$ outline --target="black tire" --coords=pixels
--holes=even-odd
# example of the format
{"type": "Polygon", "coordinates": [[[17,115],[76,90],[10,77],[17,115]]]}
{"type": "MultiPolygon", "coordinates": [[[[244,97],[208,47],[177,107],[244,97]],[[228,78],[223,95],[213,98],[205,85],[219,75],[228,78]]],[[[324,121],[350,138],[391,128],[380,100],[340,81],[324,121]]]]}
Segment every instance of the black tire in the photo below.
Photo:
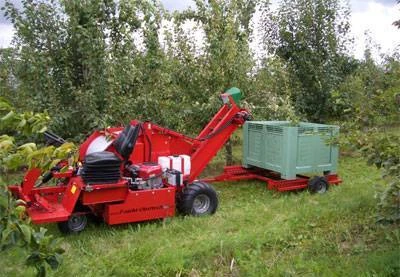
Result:
{"type": "Polygon", "coordinates": [[[178,200],[178,208],[179,212],[185,215],[201,216],[206,215],[214,214],[216,212],[218,205],[218,199],[217,194],[214,188],[210,185],[206,183],[202,182],[195,182],[185,187],[178,200]]]}
{"type": "Polygon", "coordinates": [[[102,216],[101,215],[89,214],[88,217],[88,219],[90,223],[94,223],[95,225],[99,225],[104,223],[104,220],[102,216]]]}
{"type": "Polygon", "coordinates": [[[326,178],[322,176],[317,176],[310,178],[308,182],[308,188],[311,193],[317,193],[322,194],[328,191],[329,185],[329,184],[326,178]]]}
{"type": "Polygon", "coordinates": [[[68,220],[67,221],[59,222],[58,225],[59,231],[65,234],[67,234],[78,233],[84,230],[87,225],[87,216],[83,214],[77,215],[72,214],[68,220]]]}

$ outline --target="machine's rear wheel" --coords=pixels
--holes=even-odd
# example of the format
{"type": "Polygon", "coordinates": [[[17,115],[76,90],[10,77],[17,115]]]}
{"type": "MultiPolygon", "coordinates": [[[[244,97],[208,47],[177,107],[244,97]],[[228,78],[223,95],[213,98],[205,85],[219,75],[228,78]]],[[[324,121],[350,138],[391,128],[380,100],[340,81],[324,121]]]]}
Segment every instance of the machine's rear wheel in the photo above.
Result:
{"type": "Polygon", "coordinates": [[[66,221],[60,222],[58,223],[58,227],[61,232],[65,234],[76,233],[83,231],[87,225],[87,216],[83,214],[74,214],[70,216],[70,218],[66,221]]]}
{"type": "Polygon", "coordinates": [[[326,192],[327,192],[328,188],[329,188],[329,184],[326,178],[322,176],[317,176],[310,178],[310,179],[308,183],[308,188],[311,193],[317,193],[322,194],[326,192]]]}
{"type": "Polygon", "coordinates": [[[206,183],[202,182],[196,182],[186,187],[183,191],[178,202],[178,209],[182,214],[199,216],[216,213],[215,212],[218,206],[218,201],[217,194],[213,187],[206,183]]]}

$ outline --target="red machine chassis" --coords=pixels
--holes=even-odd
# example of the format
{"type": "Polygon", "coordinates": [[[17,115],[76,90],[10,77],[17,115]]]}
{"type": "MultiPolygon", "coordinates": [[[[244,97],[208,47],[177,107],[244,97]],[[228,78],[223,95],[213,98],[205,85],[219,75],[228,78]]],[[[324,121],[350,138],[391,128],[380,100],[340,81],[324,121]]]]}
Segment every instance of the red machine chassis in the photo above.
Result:
{"type": "MultiPolygon", "coordinates": [[[[23,192],[25,186],[8,186],[14,196],[24,200],[27,204],[27,211],[33,223],[37,224],[55,222],[60,222],[68,220],[71,214],[93,214],[101,218],[110,225],[124,223],[141,221],[174,216],[175,212],[175,187],[168,186],[154,190],[143,190],[133,191],[128,188],[126,179],[113,184],[106,184],[86,185],[79,176],[72,176],[72,171],[54,176],[54,178],[59,179],[67,177],[66,185],[53,186],[38,188],[33,188],[27,193],[23,192]],[[80,207],[76,208],[76,204],[79,199],[80,207]]],[[[37,169],[28,172],[24,179],[34,183],[40,175],[41,171],[37,169]]]]}
{"type": "MultiPolygon", "coordinates": [[[[26,201],[27,212],[33,223],[65,222],[75,215],[93,214],[103,219],[107,224],[116,224],[149,220],[174,216],[176,208],[177,193],[194,182],[209,162],[217,153],[229,138],[232,133],[248,119],[249,113],[244,109],[240,108],[229,94],[221,94],[224,104],[195,139],[149,122],[141,123],[134,120],[129,124],[141,128],[140,134],[130,155],[127,164],[139,164],[147,162],[157,162],[159,156],[180,155],[184,154],[191,156],[191,170],[189,175],[183,177],[184,185],[174,187],[164,181],[163,186],[155,189],[133,190],[129,187],[129,178],[121,178],[118,182],[110,184],[97,184],[93,185],[85,184],[76,167],[62,173],[57,171],[51,172],[56,182],[55,186],[36,187],[42,173],[39,169],[33,169],[27,172],[21,184],[8,186],[14,197],[26,201]]],[[[105,130],[95,131],[79,148],[79,160],[83,162],[91,147],[96,140],[101,141],[106,147],[98,151],[112,152],[118,154],[112,143],[119,135],[124,127],[113,127],[105,130]]],[[[125,169],[121,167],[121,172],[125,169]]]]}

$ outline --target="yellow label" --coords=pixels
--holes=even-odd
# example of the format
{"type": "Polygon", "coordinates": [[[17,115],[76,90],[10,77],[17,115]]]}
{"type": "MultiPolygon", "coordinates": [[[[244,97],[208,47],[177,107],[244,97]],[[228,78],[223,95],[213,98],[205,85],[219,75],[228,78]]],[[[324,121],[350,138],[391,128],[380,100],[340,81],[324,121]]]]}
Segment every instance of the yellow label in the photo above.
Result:
{"type": "Polygon", "coordinates": [[[71,189],[71,193],[74,194],[76,191],[77,188],[74,184],[71,189]]]}

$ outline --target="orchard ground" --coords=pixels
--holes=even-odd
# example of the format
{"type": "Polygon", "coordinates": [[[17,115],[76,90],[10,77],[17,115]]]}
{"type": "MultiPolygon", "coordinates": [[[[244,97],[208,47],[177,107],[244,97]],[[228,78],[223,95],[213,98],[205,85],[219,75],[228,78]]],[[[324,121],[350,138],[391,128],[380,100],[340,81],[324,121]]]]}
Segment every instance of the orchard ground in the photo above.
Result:
{"type": "MultiPolygon", "coordinates": [[[[63,263],[57,271],[50,272],[50,276],[281,276],[400,276],[400,231],[398,225],[384,225],[376,224],[376,186],[382,186],[381,173],[373,167],[367,166],[364,160],[358,157],[347,156],[340,159],[339,172],[344,182],[339,186],[330,187],[329,192],[323,195],[312,195],[306,191],[283,193],[266,190],[264,183],[247,181],[219,183],[214,185],[219,195],[220,205],[216,215],[198,218],[177,216],[170,219],[137,224],[128,224],[110,227],[104,224],[91,224],[83,233],[64,237],[63,246],[66,250],[63,263]]],[[[34,275],[34,271],[23,265],[26,254],[17,250],[1,253],[0,266],[4,276],[27,276],[34,275]]],[[[209,174],[221,168],[223,157],[219,154],[207,170],[209,174]]],[[[55,225],[46,225],[50,233],[56,236],[61,236],[55,225]]],[[[240,150],[235,149],[236,156],[240,150]]]]}

